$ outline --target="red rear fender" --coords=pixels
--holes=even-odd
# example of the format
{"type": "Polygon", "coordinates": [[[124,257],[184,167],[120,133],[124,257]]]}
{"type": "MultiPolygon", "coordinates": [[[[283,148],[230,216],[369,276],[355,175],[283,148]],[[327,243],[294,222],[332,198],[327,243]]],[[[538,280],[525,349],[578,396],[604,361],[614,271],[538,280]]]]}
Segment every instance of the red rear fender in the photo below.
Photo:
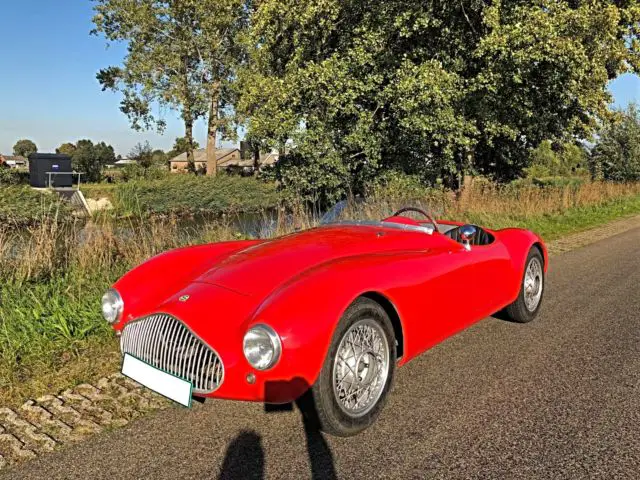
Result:
{"type": "Polygon", "coordinates": [[[529,252],[534,245],[538,246],[542,253],[544,261],[544,270],[547,271],[548,265],[548,252],[543,240],[539,236],[532,232],[527,230],[515,228],[510,228],[492,232],[506,247],[509,251],[513,262],[514,269],[524,275],[524,269],[527,256],[529,252]]]}

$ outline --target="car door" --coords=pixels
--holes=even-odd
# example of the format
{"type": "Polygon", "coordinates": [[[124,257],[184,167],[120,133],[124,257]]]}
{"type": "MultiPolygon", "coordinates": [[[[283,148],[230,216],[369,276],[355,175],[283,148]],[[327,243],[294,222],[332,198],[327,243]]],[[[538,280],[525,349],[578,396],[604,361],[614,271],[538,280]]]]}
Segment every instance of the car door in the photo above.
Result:
{"type": "Polygon", "coordinates": [[[433,245],[435,238],[430,242],[432,247],[428,254],[408,260],[406,268],[399,264],[399,268],[412,271],[411,283],[390,290],[389,295],[400,308],[400,316],[404,319],[407,332],[406,351],[409,359],[457,332],[500,309],[508,300],[509,290],[504,278],[512,275],[510,257],[504,245],[497,240],[487,246],[472,246],[470,250],[465,249],[461,244],[444,236],[438,235],[437,245],[433,245]]]}
{"type": "Polygon", "coordinates": [[[502,308],[511,300],[508,296],[512,290],[511,285],[513,281],[513,276],[511,259],[508,251],[502,242],[494,238],[489,245],[474,245],[468,250],[457,250],[454,255],[462,257],[465,265],[462,269],[464,278],[461,285],[468,304],[466,311],[471,321],[476,321],[494,313],[502,308]]]}

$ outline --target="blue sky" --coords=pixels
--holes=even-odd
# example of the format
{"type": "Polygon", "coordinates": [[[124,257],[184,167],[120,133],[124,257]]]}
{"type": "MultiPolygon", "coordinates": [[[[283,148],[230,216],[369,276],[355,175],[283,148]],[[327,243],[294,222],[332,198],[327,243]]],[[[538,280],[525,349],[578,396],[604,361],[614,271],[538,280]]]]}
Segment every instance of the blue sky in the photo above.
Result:
{"type": "MultiPolygon", "coordinates": [[[[0,47],[0,153],[11,153],[15,141],[20,138],[29,138],[34,140],[42,152],[54,151],[61,143],[86,138],[111,143],[119,154],[126,155],[137,142],[148,140],[154,148],[170,149],[175,138],[183,135],[183,126],[174,112],[166,111],[163,115],[168,124],[164,135],[148,132],[135,132],[129,128],[128,120],[119,110],[119,95],[102,91],[95,77],[97,70],[120,62],[124,54],[124,47],[111,45],[108,49],[103,38],[88,35],[92,25],[92,2],[85,0],[28,0],[14,1],[2,0],[0,7],[1,42],[0,47]]],[[[633,100],[640,103],[640,78],[632,75],[624,75],[609,85],[617,106],[624,106],[633,100]]],[[[195,130],[196,139],[203,145],[206,137],[205,126],[200,121],[195,130]]]]}

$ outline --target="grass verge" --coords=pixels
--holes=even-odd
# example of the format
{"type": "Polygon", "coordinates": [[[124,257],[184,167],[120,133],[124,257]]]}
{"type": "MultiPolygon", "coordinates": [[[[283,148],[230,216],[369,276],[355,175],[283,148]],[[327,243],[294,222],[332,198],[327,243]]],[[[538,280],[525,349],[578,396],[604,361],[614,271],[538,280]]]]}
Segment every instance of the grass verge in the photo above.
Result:
{"type": "Polygon", "coordinates": [[[623,217],[640,214],[640,195],[628,198],[616,199],[600,205],[576,207],[567,210],[561,213],[536,215],[525,217],[517,215],[487,215],[479,213],[465,215],[462,220],[496,229],[511,227],[525,228],[533,231],[540,235],[545,241],[551,241],[571,233],[575,233],[601,225],[623,217]]]}

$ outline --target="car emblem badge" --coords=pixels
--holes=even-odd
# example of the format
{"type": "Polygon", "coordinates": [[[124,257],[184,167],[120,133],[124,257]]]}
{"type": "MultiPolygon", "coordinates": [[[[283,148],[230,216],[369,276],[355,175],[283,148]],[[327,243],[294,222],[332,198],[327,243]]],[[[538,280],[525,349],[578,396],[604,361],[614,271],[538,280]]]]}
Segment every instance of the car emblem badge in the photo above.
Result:
{"type": "Polygon", "coordinates": [[[190,296],[188,295],[182,295],[184,296],[180,296],[179,299],[180,302],[187,302],[185,301],[189,300],[190,296]]]}

